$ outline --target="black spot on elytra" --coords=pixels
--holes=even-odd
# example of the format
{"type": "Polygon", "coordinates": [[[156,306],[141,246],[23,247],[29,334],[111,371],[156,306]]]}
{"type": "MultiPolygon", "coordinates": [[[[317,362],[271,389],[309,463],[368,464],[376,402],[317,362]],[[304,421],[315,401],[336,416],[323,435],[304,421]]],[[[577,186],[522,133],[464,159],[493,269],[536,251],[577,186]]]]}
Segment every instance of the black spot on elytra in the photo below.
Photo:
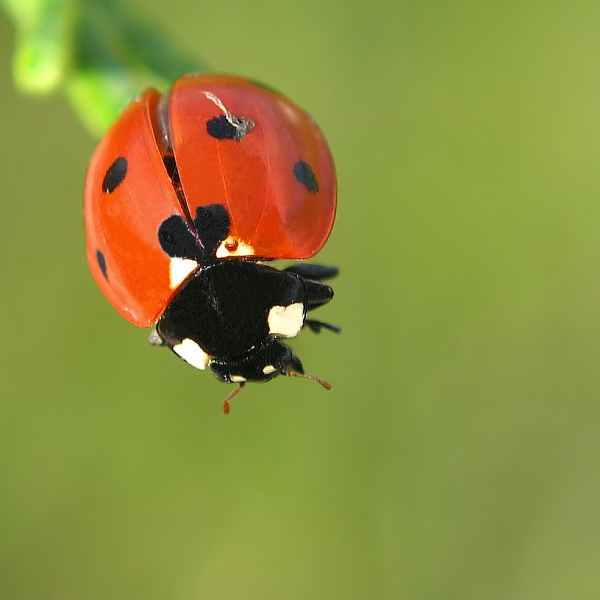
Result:
{"type": "Polygon", "coordinates": [[[244,139],[246,135],[252,131],[256,124],[251,119],[243,117],[238,117],[231,115],[222,115],[211,119],[206,124],[208,134],[215,139],[223,140],[230,139],[240,143],[244,139]]]}
{"type": "Polygon", "coordinates": [[[230,220],[226,208],[220,204],[214,204],[207,206],[197,208],[194,224],[199,237],[204,247],[204,252],[206,257],[212,257],[216,252],[218,245],[227,237],[230,226],[230,220]]]}
{"type": "Polygon", "coordinates": [[[181,215],[173,215],[165,220],[160,226],[158,232],[158,238],[162,249],[172,258],[188,258],[200,262],[203,255],[202,248],[200,248],[194,235],[190,230],[186,221],[181,215]]]}
{"type": "Polygon", "coordinates": [[[293,167],[293,172],[296,180],[304,186],[311,193],[316,194],[319,190],[318,182],[315,174],[311,166],[307,163],[303,161],[297,161],[293,167]]]}
{"type": "Polygon", "coordinates": [[[106,280],[107,279],[108,281],[108,278],[106,262],[105,258],[103,254],[100,250],[97,250],[96,255],[97,262],[106,280]]]}
{"type": "Polygon", "coordinates": [[[128,163],[127,159],[123,157],[118,157],[106,171],[102,184],[102,189],[104,193],[112,193],[123,181],[127,173],[128,163]]]}
{"type": "Polygon", "coordinates": [[[238,129],[231,123],[227,120],[226,116],[222,115],[211,119],[206,124],[208,134],[215,139],[230,139],[238,141],[239,135],[238,129]]]}
{"type": "Polygon", "coordinates": [[[230,219],[224,206],[217,204],[197,208],[194,224],[201,246],[193,233],[189,228],[185,219],[179,215],[174,215],[163,221],[158,230],[158,238],[162,249],[171,257],[192,259],[201,264],[207,264],[215,254],[218,246],[228,235],[230,223],[230,219]]]}

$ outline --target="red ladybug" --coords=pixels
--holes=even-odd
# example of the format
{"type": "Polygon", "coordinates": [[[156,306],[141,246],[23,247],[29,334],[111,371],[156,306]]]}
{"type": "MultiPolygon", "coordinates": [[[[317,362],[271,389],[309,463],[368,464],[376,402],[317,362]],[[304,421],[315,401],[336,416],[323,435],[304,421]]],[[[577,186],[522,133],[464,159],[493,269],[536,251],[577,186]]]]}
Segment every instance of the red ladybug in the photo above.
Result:
{"type": "Polygon", "coordinates": [[[309,377],[329,389],[329,384],[312,375],[305,375],[301,362],[281,340],[295,337],[302,328],[340,330],[332,325],[306,318],[306,313],[330,301],[334,290],[322,281],[337,275],[337,268],[311,264],[298,264],[279,271],[264,262],[270,259],[308,259],[323,247],[333,226],[336,204],[335,168],[326,141],[311,117],[282,95],[253,81],[231,75],[198,75],[183,76],[163,95],[151,88],[130,104],[107,134],[92,157],[86,181],[84,207],[88,262],[98,285],[121,315],[138,327],[156,327],[150,337],[151,344],[164,345],[197,369],[209,369],[220,381],[239,384],[223,404],[227,413],[230,399],[249,381],[267,381],[278,375],[309,377]]]}

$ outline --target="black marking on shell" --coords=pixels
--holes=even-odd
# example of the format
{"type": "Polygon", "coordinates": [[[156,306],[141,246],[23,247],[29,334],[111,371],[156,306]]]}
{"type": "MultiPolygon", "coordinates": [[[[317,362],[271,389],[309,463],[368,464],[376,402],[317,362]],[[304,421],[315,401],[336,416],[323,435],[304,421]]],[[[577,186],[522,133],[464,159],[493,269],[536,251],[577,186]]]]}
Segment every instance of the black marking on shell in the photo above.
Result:
{"type": "Polygon", "coordinates": [[[229,121],[225,115],[223,115],[210,119],[206,125],[208,134],[212,137],[219,140],[228,139],[239,141],[239,130],[229,121]]]}
{"type": "Polygon", "coordinates": [[[158,230],[158,237],[161,248],[172,258],[186,258],[201,262],[203,254],[202,249],[198,244],[194,234],[190,230],[186,220],[181,215],[173,215],[163,221],[158,230]]]}
{"type": "Polygon", "coordinates": [[[307,163],[303,161],[297,161],[293,167],[293,172],[296,180],[304,186],[310,193],[314,194],[318,193],[319,189],[318,181],[312,167],[307,163]]]}
{"type": "Polygon", "coordinates": [[[108,278],[106,262],[104,255],[100,250],[96,250],[96,257],[98,265],[100,268],[106,280],[108,281],[108,278]]]}
{"type": "Polygon", "coordinates": [[[237,142],[241,142],[247,134],[251,132],[255,125],[254,121],[248,118],[238,117],[231,115],[223,115],[213,118],[206,122],[207,133],[215,139],[221,140],[225,140],[229,139],[237,142]]]}
{"type": "Polygon", "coordinates": [[[219,204],[215,204],[198,208],[193,222],[198,238],[194,234],[190,229],[186,220],[181,215],[174,215],[166,219],[160,226],[158,232],[158,237],[161,248],[172,258],[182,258],[191,259],[205,265],[213,258],[219,245],[227,236],[229,232],[230,222],[229,216],[225,207],[219,204]]]}
{"type": "Polygon", "coordinates": [[[102,182],[102,188],[103,192],[109,194],[115,191],[115,190],[122,182],[127,174],[128,162],[126,158],[122,157],[118,157],[111,165],[106,172],[102,182]]]}
{"type": "Polygon", "coordinates": [[[230,225],[230,219],[226,209],[222,204],[214,204],[207,206],[197,208],[194,220],[194,224],[200,240],[204,247],[204,251],[205,257],[213,257],[219,245],[228,236],[230,225]]]}

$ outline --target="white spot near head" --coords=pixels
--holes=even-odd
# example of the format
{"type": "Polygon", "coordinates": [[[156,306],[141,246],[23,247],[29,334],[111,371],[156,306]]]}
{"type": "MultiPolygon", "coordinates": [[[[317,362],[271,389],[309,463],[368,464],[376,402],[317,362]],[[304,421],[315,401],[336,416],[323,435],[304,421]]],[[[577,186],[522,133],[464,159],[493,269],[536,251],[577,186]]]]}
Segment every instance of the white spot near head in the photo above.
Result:
{"type": "Polygon", "coordinates": [[[173,346],[173,351],[184,360],[197,369],[204,370],[208,365],[210,361],[210,357],[202,350],[198,344],[189,338],[185,338],[180,344],[173,346]]]}
{"type": "Polygon", "coordinates": [[[216,253],[216,258],[223,258],[245,256],[250,256],[254,255],[254,248],[241,240],[232,236],[228,236],[218,247],[216,253]]]}
{"type": "Polygon", "coordinates": [[[170,278],[170,289],[176,289],[199,265],[197,262],[191,259],[187,259],[175,257],[171,258],[169,274],[170,278]]]}
{"type": "Polygon", "coordinates": [[[231,375],[230,378],[231,382],[236,383],[242,383],[247,381],[248,380],[244,377],[240,375],[231,375]]]}
{"type": "Polygon", "coordinates": [[[273,373],[277,371],[277,369],[272,365],[268,365],[263,368],[263,374],[268,375],[273,373]]]}
{"type": "Polygon", "coordinates": [[[275,306],[269,311],[268,318],[269,334],[287,338],[291,338],[296,336],[302,328],[304,321],[304,306],[301,302],[285,306],[275,306]]]}

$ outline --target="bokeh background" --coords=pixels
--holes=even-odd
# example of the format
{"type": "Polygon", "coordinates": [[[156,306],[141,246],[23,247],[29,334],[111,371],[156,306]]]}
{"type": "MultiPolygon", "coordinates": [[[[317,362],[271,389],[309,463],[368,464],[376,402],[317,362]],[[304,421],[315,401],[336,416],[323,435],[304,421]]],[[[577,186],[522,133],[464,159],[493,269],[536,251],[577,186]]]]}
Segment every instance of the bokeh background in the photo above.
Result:
{"type": "Polygon", "coordinates": [[[309,381],[280,379],[263,386],[247,386],[224,418],[220,404],[230,389],[146,343],[146,333],[123,322],[101,295],[88,273],[83,248],[81,193],[87,162],[95,144],[62,98],[34,99],[15,93],[9,70],[14,34],[5,16],[0,14],[0,316],[0,598],[8,600],[366,599],[451,600],[600,598],[600,307],[600,3],[592,1],[306,0],[300,4],[266,0],[201,3],[194,0],[131,0],[130,6],[218,70],[246,74],[279,88],[312,113],[330,140],[339,172],[339,210],[336,228],[318,260],[342,267],[335,298],[319,315],[345,328],[342,335],[304,333],[293,344],[309,369],[334,383],[329,394],[309,381]]]}

